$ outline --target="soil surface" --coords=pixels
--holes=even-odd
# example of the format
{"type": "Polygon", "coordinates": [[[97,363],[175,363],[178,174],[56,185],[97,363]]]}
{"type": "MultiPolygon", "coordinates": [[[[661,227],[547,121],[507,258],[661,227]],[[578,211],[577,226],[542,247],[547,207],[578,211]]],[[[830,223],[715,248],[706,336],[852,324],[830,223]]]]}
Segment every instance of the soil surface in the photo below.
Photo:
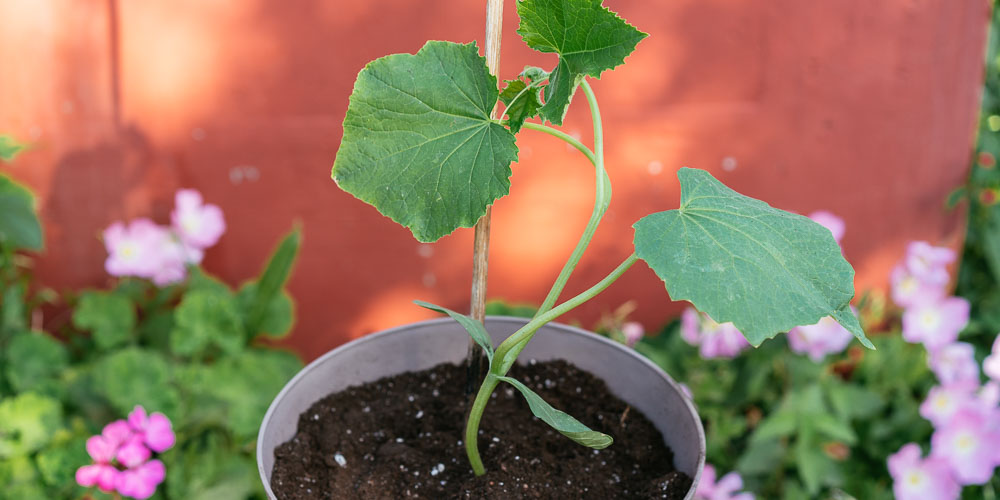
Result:
{"type": "Polygon", "coordinates": [[[271,487],[279,499],[387,499],[408,498],[455,499],[684,498],[692,479],[674,469],[672,453],[655,427],[639,412],[609,393],[603,382],[565,362],[555,361],[516,366],[511,373],[550,403],[592,428],[611,435],[616,441],[605,450],[594,450],[574,443],[533,416],[520,393],[503,383],[497,388],[480,425],[479,447],[487,473],[475,478],[468,463],[462,440],[466,414],[465,367],[444,364],[426,371],[395,376],[339,392],[320,400],[300,416],[297,436],[277,448],[271,487]]]}

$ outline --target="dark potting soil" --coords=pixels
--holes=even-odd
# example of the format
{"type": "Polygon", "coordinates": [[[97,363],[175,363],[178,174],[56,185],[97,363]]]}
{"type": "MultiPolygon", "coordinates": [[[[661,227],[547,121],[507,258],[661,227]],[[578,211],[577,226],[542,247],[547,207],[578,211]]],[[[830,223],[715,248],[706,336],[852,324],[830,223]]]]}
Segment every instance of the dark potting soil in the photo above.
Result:
{"type": "Polygon", "coordinates": [[[470,469],[462,440],[466,414],[465,367],[443,364],[425,371],[386,378],[325,397],[300,416],[296,437],[276,448],[271,487],[279,499],[393,499],[402,498],[457,499],[582,499],[655,498],[682,499],[691,485],[691,478],[674,469],[672,451],[664,445],[661,434],[642,414],[609,393],[603,381],[561,360],[514,367],[511,373],[555,407],[565,411],[593,429],[612,435],[616,442],[603,450],[594,450],[575,443],[532,416],[521,394],[502,382],[493,395],[480,426],[479,447],[487,473],[477,478],[470,469]]]}

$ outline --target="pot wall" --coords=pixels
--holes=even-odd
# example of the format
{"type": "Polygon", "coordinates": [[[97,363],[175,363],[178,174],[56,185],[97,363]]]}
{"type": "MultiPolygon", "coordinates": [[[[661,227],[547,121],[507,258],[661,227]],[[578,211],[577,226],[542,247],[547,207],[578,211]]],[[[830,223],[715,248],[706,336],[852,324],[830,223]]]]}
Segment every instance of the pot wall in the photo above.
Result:
{"type": "MultiPolygon", "coordinates": [[[[100,230],[121,217],[151,216],[166,222],[175,188],[194,187],[225,209],[230,230],[206,258],[207,269],[234,284],[256,273],[278,237],[299,219],[306,241],[291,289],[298,302],[299,324],[288,343],[309,359],[362,334],[432,316],[409,302],[416,297],[461,310],[466,308],[471,270],[471,231],[465,229],[432,245],[417,244],[408,233],[338,188],[329,178],[354,77],[368,60],[390,53],[415,51],[428,39],[483,40],[483,2],[191,0],[3,0],[0,13],[0,46],[10,68],[0,79],[0,130],[35,143],[13,166],[0,167],[38,190],[49,245],[35,269],[41,284],[58,289],[105,284],[100,230]]],[[[739,191],[802,214],[825,208],[846,218],[845,254],[858,270],[858,289],[881,288],[909,239],[956,245],[961,236],[960,218],[942,208],[944,198],[966,175],[981,82],[988,3],[982,0],[842,0],[837,2],[689,0],[607,0],[607,4],[650,34],[623,68],[593,83],[605,118],[607,165],[615,187],[610,210],[567,293],[581,290],[600,279],[630,252],[632,225],[641,215],[677,207],[678,188],[673,172],[681,166],[705,168],[739,191]]],[[[539,304],[583,228],[592,206],[593,172],[579,154],[546,136],[526,131],[510,195],[494,209],[490,296],[539,304]]],[[[638,265],[594,303],[583,306],[569,317],[590,325],[603,313],[635,298],[637,318],[652,330],[679,312],[651,272],[638,265]]],[[[517,36],[514,1],[506,1],[501,76],[509,79],[526,64],[552,65],[553,57],[532,53],[517,36]]],[[[591,128],[585,106],[575,105],[566,128],[588,140],[591,128]]]]}
{"type": "MultiPolygon", "coordinates": [[[[274,498],[269,485],[276,447],[294,436],[300,414],[322,397],[350,386],[405,372],[426,369],[443,362],[461,363],[467,352],[468,334],[449,317],[404,326],[368,336],[329,352],[303,369],[278,395],[266,414],[258,437],[257,458],[260,475],[270,498],[274,498]]],[[[647,416],[663,434],[675,455],[675,467],[693,477],[696,485],[705,461],[705,438],[701,423],[692,404],[673,380],[641,355],[610,340],[573,327],[551,323],[540,329],[518,360],[565,359],[604,380],[612,392],[647,416]]],[[[526,323],[522,318],[488,317],[485,325],[496,345],[526,323]]],[[[567,440],[567,447],[577,445],[567,440]]]]}

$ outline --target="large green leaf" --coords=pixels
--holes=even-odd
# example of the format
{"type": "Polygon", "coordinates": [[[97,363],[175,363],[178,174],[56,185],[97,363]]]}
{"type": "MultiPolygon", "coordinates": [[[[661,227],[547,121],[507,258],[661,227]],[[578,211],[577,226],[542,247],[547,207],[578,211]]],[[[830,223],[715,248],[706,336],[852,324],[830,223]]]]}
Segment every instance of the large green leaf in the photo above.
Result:
{"type": "Polygon", "coordinates": [[[0,245],[10,246],[17,249],[41,250],[44,246],[41,226],[35,210],[35,198],[27,188],[15,182],[5,175],[0,174],[0,229],[0,245]]]}
{"type": "Polygon", "coordinates": [[[82,294],[78,305],[72,316],[73,324],[79,329],[92,331],[95,342],[101,349],[108,349],[123,344],[133,337],[133,331],[137,321],[135,306],[129,298],[123,294],[104,292],[87,291],[82,294]]]}
{"type": "Polygon", "coordinates": [[[248,294],[240,303],[243,310],[245,328],[252,337],[261,331],[275,335],[283,335],[291,328],[291,307],[279,302],[283,299],[282,289],[287,281],[301,244],[301,230],[296,228],[283,238],[279,243],[260,276],[246,292],[241,287],[240,294],[248,294]],[[287,322],[287,327],[276,329],[282,331],[267,331],[275,330],[274,319],[268,329],[261,328],[263,324],[272,313],[285,313],[289,320],[281,322],[282,326],[287,322]]]}
{"type": "Polygon", "coordinates": [[[14,397],[0,400],[0,460],[27,454],[42,448],[51,440],[53,435],[63,424],[63,413],[61,404],[57,400],[30,392],[26,392],[14,397]]]}
{"type": "Polygon", "coordinates": [[[596,449],[602,449],[612,444],[613,439],[608,435],[591,429],[566,413],[554,408],[524,384],[510,377],[503,376],[499,379],[512,385],[523,395],[534,415],[556,430],[579,444],[596,449]]]}
{"type": "Polygon", "coordinates": [[[602,6],[602,0],[522,0],[516,5],[521,22],[518,32],[530,47],[541,52],[560,54],[558,64],[549,76],[549,83],[545,90],[545,103],[541,110],[543,118],[555,124],[561,125],[570,101],[580,82],[586,75],[599,78],[602,72],[620,65],[642,39],[648,36],[627,23],[613,12],[602,6]]]}
{"type": "Polygon", "coordinates": [[[2,358],[5,362],[4,372],[15,391],[24,392],[31,389],[39,384],[55,377],[68,365],[69,357],[67,350],[60,342],[43,332],[22,332],[14,335],[8,346],[2,354],[2,358]]]}
{"type": "Polygon", "coordinates": [[[372,61],[358,74],[344,123],[344,136],[332,170],[332,176],[341,188],[375,207],[383,214],[411,230],[416,239],[426,242],[434,241],[460,227],[472,227],[495,200],[509,192],[510,164],[518,158],[514,135],[489,117],[499,95],[496,78],[489,73],[474,44],[461,45],[449,42],[429,41],[417,54],[395,54],[372,61]]]}
{"type": "Polygon", "coordinates": [[[230,354],[240,351],[246,344],[246,338],[236,299],[228,290],[224,292],[211,290],[195,290],[187,293],[175,312],[175,326],[170,335],[170,345],[172,353],[183,356],[192,356],[203,354],[210,346],[215,346],[230,354]]]}
{"type": "Polygon", "coordinates": [[[829,230],[805,217],[776,209],[761,201],[744,196],[728,188],[705,171],[683,168],[678,172],[681,188],[680,208],[646,216],[634,225],[636,253],[663,279],[672,300],[687,300],[719,322],[732,322],[754,346],[775,335],[797,326],[814,324],[826,316],[832,316],[867,346],[872,348],[849,304],[854,295],[854,270],[844,258],[829,230]]]}

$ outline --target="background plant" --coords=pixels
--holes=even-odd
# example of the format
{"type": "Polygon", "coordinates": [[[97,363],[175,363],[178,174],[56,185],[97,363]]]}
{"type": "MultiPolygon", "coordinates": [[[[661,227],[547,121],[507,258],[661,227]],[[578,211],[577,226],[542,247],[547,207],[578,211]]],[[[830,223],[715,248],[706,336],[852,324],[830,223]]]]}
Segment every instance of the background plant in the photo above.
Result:
{"type": "Polygon", "coordinates": [[[268,342],[288,334],[294,321],[294,305],[284,287],[302,240],[298,229],[283,237],[259,276],[234,289],[193,266],[186,267],[187,278],[161,288],[142,278],[121,278],[109,289],[70,292],[63,296],[32,288],[30,251],[42,248],[42,233],[30,191],[0,174],[0,203],[4,208],[0,224],[0,369],[0,485],[0,499],[53,498],[80,498],[89,493],[100,499],[110,496],[78,486],[73,476],[79,467],[91,463],[84,442],[108,423],[125,417],[137,405],[165,415],[172,421],[177,443],[158,457],[166,467],[166,478],[154,498],[210,499],[263,497],[254,459],[254,444],[260,420],[273,397],[302,364],[294,354],[268,347],[268,342]],[[42,305],[52,303],[68,309],[63,321],[53,318],[47,331],[41,331],[42,305]]]}

